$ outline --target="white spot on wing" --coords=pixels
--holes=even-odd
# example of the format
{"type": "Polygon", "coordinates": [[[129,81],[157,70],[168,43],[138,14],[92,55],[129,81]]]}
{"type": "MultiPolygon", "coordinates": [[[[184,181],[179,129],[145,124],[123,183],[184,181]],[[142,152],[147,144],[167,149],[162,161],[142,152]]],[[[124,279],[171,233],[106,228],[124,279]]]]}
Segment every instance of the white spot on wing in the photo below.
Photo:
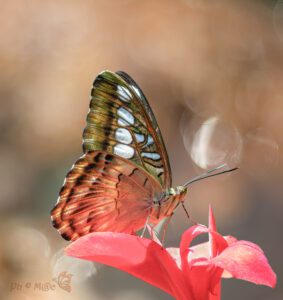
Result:
{"type": "Polygon", "coordinates": [[[131,87],[132,87],[136,94],[140,97],[141,97],[141,94],[139,90],[136,86],[132,85],[131,87]]]}
{"type": "Polygon", "coordinates": [[[145,138],[146,137],[142,134],[136,134],[135,132],[135,137],[138,143],[140,143],[144,142],[145,138]]]}
{"type": "Polygon", "coordinates": [[[115,154],[121,157],[128,159],[133,157],[134,155],[134,149],[131,147],[127,145],[121,144],[117,144],[116,146],[115,144],[114,150],[114,154],[115,154]]]}
{"type": "Polygon", "coordinates": [[[131,95],[129,91],[124,87],[122,86],[118,86],[117,88],[117,92],[121,98],[122,101],[129,102],[131,101],[131,95]]]}
{"type": "Polygon", "coordinates": [[[94,139],[93,138],[89,139],[91,138],[85,138],[84,141],[84,143],[93,143],[94,141],[94,139]]]}
{"type": "Polygon", "coordinates": [[[147,142],[143,147],[144,148],[153,144],[154,142],[154,141],[151,135],[148,135],[147,142]]]}
{"type": "MultiPolygon", "coordinates": [[[[117,112],[119,116],[127,122],[129,124],[127,124],[123,126],[129,125],[133,125],[134,123],[134,117],[129,111],[122,107],[120,108],[119,108],[117,112]]],[[[120,118],[118,119],[118,123],[120,126],[119,122],[120,118]]]]}
{"type": "Polygon", "coordinates": [[[160,155],[157,153],[146,152],[142,152],[141,155],[143,157],[149,158],[153,160],[157,160],[160,159],[160,155]]]}
{"type": "Polygon", "coordinates": [[[124,119],[120,118],[118,118],[118,123],[117,121],[118,125],[123,126],[128,126],[129,125],[124,119]]]}
{"type": "Polygon", "coordinates": [[[115,137],[117,140],[118,141],[125,144],[130,144],[132,142],[132,138],[131,134],[128,129],[122,128],[118,128],[115,133],[115,137]]]}
{"type": "Polygon", "coordinates": [[[155,167],[155,169],[158,175],[159,174],[164,172],[164,169],[161,167],[159,168],[155,167]]]}

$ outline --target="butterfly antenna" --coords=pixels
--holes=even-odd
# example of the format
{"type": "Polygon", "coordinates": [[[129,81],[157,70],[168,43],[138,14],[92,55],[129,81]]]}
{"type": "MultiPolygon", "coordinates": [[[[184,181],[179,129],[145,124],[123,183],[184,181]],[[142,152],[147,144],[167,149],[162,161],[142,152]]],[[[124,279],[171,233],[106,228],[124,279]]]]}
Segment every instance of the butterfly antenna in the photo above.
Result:
{"type": "Polygon", "coordinates": [[[224,164],[217,167],[207,171],[207,172],[200,175],[196,177],[195,177],[184,184],[183,186],[186,187],[195,182],[204,179],[211,177],[216,176],[223,174],[232,172],[238,169],[238,167],[236,167],[231,169],[225,170],[217,173],[213,173],[216,171],[222,169],[227,165],[225,164],[224,164]]]}

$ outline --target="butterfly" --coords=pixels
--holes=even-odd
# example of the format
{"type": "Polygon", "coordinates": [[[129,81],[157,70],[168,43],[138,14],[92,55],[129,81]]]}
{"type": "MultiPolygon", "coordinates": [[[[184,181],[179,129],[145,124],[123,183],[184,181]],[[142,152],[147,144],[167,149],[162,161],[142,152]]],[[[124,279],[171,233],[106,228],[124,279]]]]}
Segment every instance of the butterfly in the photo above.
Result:
{"type": "Polygon", "coordinates": [[[133,79],[123,71],[116,72],[102,71],[94,81],[91,93],[90,109],[87,115],[86,126],[83,132],[83,154],[74,164],[67,174],[56,205],[51,212],[52,224],[66,240],[75,240],[89,233],[106,231],[130,233],[134,233],[144,227],[146,223],[154,225],[165,218],[170,217],[178,205],[183,201],[187,191],[186,186],[171,187],[172,180],[169,159],[158,124],[147,100],[142,91],[133,79]]]}

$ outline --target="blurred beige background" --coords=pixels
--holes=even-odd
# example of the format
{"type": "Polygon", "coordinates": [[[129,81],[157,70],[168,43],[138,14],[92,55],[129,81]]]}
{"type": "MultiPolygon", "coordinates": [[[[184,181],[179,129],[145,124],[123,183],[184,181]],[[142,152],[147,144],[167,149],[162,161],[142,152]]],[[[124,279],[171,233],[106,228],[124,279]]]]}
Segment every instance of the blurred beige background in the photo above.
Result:
{"type": "MultiPolygon", "coordinates": [[[[282,231],[283,227],[283,150],[283,1],[237,0],[166,0],[154,1],[122,0],[48,1],[22,0],[2,1],[0,12],[0,93],[1,97],[0,122],[0,164],[1,168],[0,191],[1,242],[0,247],[0,298],[9,300],[66,299],[124,300],[131,299],[173,299],[164,293],[128,275],[111,268],[74,260],[63,256],[62,249],[67,245],[51,226],[49,212],[53,206],[66,173],[81,152],[81,136],[89,103],[90,88],[96,75],[104,69],[126,71],[138,82],[149,100],[163,133],[172,166],[174,184],[181,184],[211,167],[226,163],[230,166],[240,165],[239,172],[203,181],[191,186],[187,201],[192,219],[207,224],[208,203],[212,203],[220,232],[258,243],[264,250],[278,276],[278,286],[275,290],[235,280],[223,281],[223,299],[239,299],[276,300],[282,299],[283,249],[282,231]],[[51,289],[52,278],[66,270],[73,274],[70,293],[58,288],[51,289]]],[[[189,226],[185,213],[179,209],[168,228],[166,244],[177,247],[181,233],[189,226]]]]}

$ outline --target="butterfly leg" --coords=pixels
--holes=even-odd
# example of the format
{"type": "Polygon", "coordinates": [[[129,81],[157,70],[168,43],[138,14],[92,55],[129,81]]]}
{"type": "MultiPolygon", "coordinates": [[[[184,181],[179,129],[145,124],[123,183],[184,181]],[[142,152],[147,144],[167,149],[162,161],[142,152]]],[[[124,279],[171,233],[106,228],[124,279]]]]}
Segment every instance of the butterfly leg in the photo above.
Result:
{"type": "Polygon", "coordinates": [[[161,206],[161,202],[159,199],[158,204],[158,209],[157,214],[157,218],[158,220],[160,216],[161,206]]]}
{"type": "Polygon", "coordinates": [[[150,216],[149,214],[146,219],[146,221],[144,227],[140,236],[142,239],[144,235],[147,227],[150,216]]]}
{"type": "Polygon", "coordinates": [[[190,220],[190,216],[187,210],[183,201],[181,203],[184,210],[189,220],[190,220]]]}
{"type": "Polygon", "coordinates": [[[156,227],[150,227],[151,230],[149,230],[151,237],[152,240],[155,241],[155,238],[158,237],[158,233],[155,228],[156,227]]]}
{"type": "Polygon", "coordinates": [[[191,218],[188,212],[188,211],[185,206],[184,202],[182,201],[181,203],[183,208],[185,212],[187,217],[188,217],[189,221],[190,221],[195,225],[197,225],[197,222],[192,219],[191,218]]]}

